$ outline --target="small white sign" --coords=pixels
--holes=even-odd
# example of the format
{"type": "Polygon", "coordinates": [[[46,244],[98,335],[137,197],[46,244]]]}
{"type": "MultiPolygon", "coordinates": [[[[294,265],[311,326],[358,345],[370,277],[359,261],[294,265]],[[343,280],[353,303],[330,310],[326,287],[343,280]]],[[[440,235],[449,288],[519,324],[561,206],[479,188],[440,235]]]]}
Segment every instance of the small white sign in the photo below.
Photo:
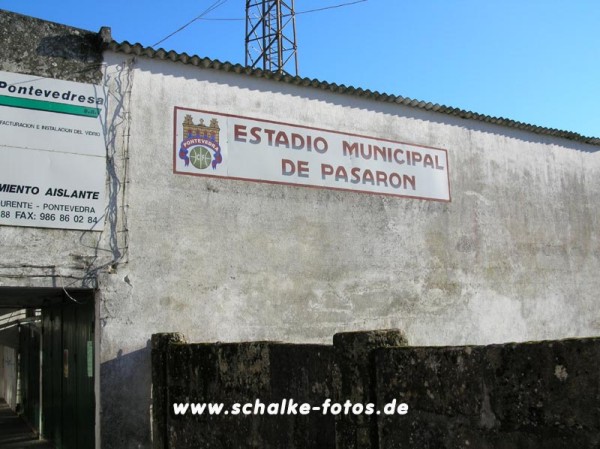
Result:
{"type": "Polygon", "coordinates": [[[176,107],[175,116],[174,173],[181,174],[222,177],[279,184],[285,184],[369,193],[450,202],[447,150],[394,141],[381,137],[371,137],[349,133],[231,115],[176,107]]]}
{"type": "Polygon", "coordinates": [[[102,231],[105,202],[106,156],[104,133],[102,124],[106,103],[106,97],[101,86],[64,81],[0,71],[0,224],[6,225],[102,231]]]}

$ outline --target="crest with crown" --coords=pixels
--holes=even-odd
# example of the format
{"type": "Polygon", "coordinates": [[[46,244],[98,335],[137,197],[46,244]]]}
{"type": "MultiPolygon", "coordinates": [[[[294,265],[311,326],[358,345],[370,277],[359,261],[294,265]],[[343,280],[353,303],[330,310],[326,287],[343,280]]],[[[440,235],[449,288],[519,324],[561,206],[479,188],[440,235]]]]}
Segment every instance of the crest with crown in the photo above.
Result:
{"type": "Polygon", "coordinates": [[[179,155],[180,159],[184,160],[186,168],[191,163],[196,169],[203,170],[211,166],[214,171],[223,159],[219,142],[220,127],[217,119],[212,118],[207,126],[201,117],[198,124],[194,124],[193,117],[188,113],[184,118],[182,125],[183,129],[183,139],[180,146],[179,155]]]}

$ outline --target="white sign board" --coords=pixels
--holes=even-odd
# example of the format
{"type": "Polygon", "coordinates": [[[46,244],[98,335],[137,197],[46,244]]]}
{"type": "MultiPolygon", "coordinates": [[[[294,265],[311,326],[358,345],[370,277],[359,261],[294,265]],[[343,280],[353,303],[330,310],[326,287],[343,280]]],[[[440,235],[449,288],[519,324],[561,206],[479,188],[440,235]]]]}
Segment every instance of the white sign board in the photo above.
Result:
{"type": "Polygon", "coordinates": [[[5,225],[102,231],[105,199],[106,157],[104,134],[101,120],[104,116],[106,98],[102,88],[94,85],[64,81],[0,71],[0,224],[5,225]]]}
{"type": "Polygon", "coordinates": [[[335,131],[206,111],[201,111],[176,107],[174,113],[174,152],[173,156],[174,172],[178,174],[221,177],[279,184],[289,184],[301,186],[353,191],[439,201],[450,201],[447,150],[394,141],[379,137],[371,137],[340,131],[335,131]]]}

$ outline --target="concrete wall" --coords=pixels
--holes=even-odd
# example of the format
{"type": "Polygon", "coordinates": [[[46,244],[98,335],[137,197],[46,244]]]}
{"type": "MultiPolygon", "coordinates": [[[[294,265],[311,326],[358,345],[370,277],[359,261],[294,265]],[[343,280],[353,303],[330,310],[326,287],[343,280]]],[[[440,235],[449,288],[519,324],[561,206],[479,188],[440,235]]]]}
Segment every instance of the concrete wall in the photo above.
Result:
{"type": "Polygon", "coordinates": [[[0,321],[2,329],[0,332],[0,398],[3,398],[14,411],[17,403],[17,367],[16,362],[20,337],[19,326],[15,325],[18,320],[25,317],[25,311],[16,309],[2,309],[0,312],[0,321]]]}
{"type": "MultiPolygon", "coordinates": [[[[103,234],[68,230],[15,227],[3,226],[0,232],[0,246],[4,255],[0,266],[0,287],[97,287],[97,272],[111,266],[119,255],[115,213],[116,201],[115,183],[106,191],[108,196],[106,230],[103,234]]],[[[99,85],[103,80],[101,46],[102,40],[99,34],[0,10],[0,40],[4,43],[0,49],[0,70],[99,85]]],[[[110,135],[111,121],[104,118],[106,135],[110,135]]]]}
{"type": "Polygon", "coordinates": [[[169,351],[167,363],[170,369],[167,378],[168,397],[167,410],[167,436],[169,449],[198,448],[215,449],[219,448],[244,447],[307,449],[335,449],[334,417],[314,415],[283,415],[274,416],[265,409],[264,414],[249,418],[241,413],[237,416],[175,416],[171,403],[184,403],[191,400],[198,402],[223,402],[228,408],[234,404],[254,403],[258,399],[265,405],[285,402],[287,408],[291,399],[297,404],[307,403],[312,404],[320,403],[321,397],[333,395],[334,377],[339,376],[333,360],[333,347],[324,345],[295,345],[264,342],[253,343],[203,344],[176,345],[169,351]]]}
{"type": "Polygon", "coordinates": [[[515,448],[538,448],[559,449],[571,447],[584,448],[597,447],[600,443],[600,375],[596,368],[600,360],[600,338],[470,347],[450,347],[394,348],[375,350],[377,404],[384,404],[395,400],[409,404],[409,411],[405,416],[381,414],[378,420],[378,448],[385,449],[412,447],[429,448],[458,448],[470,447],[492,449],[515,448]]]}
{"type": "Polygon", "coordinates": [[[185,344],[168,334],[153,335],[153,386],[162,389],[161,394],[153,396],[154,429],[161,436],[154,439],[154,449],[197,448],[335,448],[339,449],[458,448],[476,447],[485,449],[596,447],[600,444],[600,374],[596,368],[600,360],[600,338],[482,346],[448,347],[401,347],[404,337],[397,331],[338,333],[333,339],[334,345],[296,345],[267,342],[217,344],[185,344]],[[268,414],[269,405],[290,398],[319,408],[304,416],[296,415],[284,416],[268,414]],[[173,404],[222,403],[226,413],[214,415],[207,411],[202,414],[174,414],[173,404]],[[233,404],[254,404],[258,398],[267,408],[263,414],[235,414],[233,404]],[[324,413],[325,400],[331,401],[324,413]]]}
{"type": "Polygon", "coordinates": [[[287,341],[320,342],[339,330],[395,327],[404,329],[413,344],[480,344],[496,342],[595,335],[600,331],[600,321],[589,311],[596,310],[600,253],[598,226],[599,160],[596,147],[433,113],[254,78],[144,58],[124,63],[122,54],[107,54],[108,72],[114,75],[130,64],[121,77],[131,83],[129,138],[129,180],[127,196],[130,262],[124,270],[131,287],[128,297],[117,300],[112,311],[119,318],[108,323],[104,333],[111,341],[132,335],[131,345],[149,331],[181,330],[193,341],[281,339],[287,341]],[[176,105],[359,133],[449,149],[452,203],[442,203],[227,180],[172,175],[173,109],[176,105]],[[134,324],[126,327],[120,322],[129,320],[134,324]],[[216,230],[221,238],[210,238],[216,230]]]}
{"type": "Polygon", "coordinates": [[[100,50],[101,39],[96,33],[9,12],[4,10],[0,10],[0,40],[4,43],[0,49],[0,70],[25,74],[41,75],[46,77],[80,82],[98,84],[102,78],[100,68],[102,61],[102,56],[100,50]]]}
{"type": "Polygon", "coordinates": [[[15,349],[1,345],[0,350],[1,357],[0,364],[2,367],[0,379],[0,395],[13,410],[16,410],[17,400],[17,354],[15,349]]]}
{"type": "Polygon", "coordinates": [[[331,345],[293,344],[270,342],[186,344],[180,334],[156,334],[152,336],[153,449],[216,448],[365,449],[373,447],[374,415],[356,415],[338,410],[332,404],[342,404],[349,401],[353,404],[375,404],[372,356],[377,348],[400,346],[406,343],[404,336],[396,330],[336,334],[331,345]],[[223,404],[223,413],[216,415],[207,410],[204,414],[175,413],[173,404],[183,405],[190,402],[195,404],[204,403],[223,404]],[[325,407],[317,411],[311,407],[325,407]],[[257,412],[252,412],[258,401],[257,412]],[[234,403],[239,407],[237,414],[234,403]]]}
{"type": "Polygon", "coordinates": [[[411,108],[160,60],[106,52],[106,80],[121,118],[114,135],[125,136],[113,151],[128,164],[124,208],[128,232],[127,262],[114,274],[102,278],[102,360],[107,368],[101,382],[111,405],[103,414],[105,424],[144,439],[144,431],[129,411],[112,406],[116,399],[139,403],[147,386],[123,390],[121,379],[139,375],[139,361],[146,363],[149,333],[180,331],[192,341],[279,340],[289,342],[322,343],[338,331],[400,327],[413,345],[482,344],[598,335],[600,326],[596,312],[600,262],[599,223],[600,163],[598,147],[411,108]],[[442,203],[342,192],[176,175],[172,173],[174,105],[342,131],[444,148],[449,151],[452,203],[442,203]]]}
{"type": "MultiPolygon", "coordinates": [[[[111,273],[122,258],[125,239],[123,224],[118,220],[121,215],[119,197],[121,185],[114,168],[113,155],[107,153],[110,163],[107,170],[107,196],[105,228],[103,233],[4,226],[0,227],[0,247],[2,251],[2,261],[0,265],[0,287],[97,288],[99,273],[111,273]]],[[[3,43],[0,53],[0,70],[99,85],[103,80],[101,44],[103,38],[97,33],[48,22],[0,10],[0,39],[3,43]]],[[[103,117],[107,148],[111,148],[108,141],[115,141],[113,118],[103,117]]],[[[143,415],[138,426],[148,435],[149,419],[143,415]]],[[[100,422],[99,415],[101,399],[98,393],[96,422],[100,422]]],[[[111,281],[106,280],[103,288],[110,289],[111,281]]],[[[20,299],[6,298],[11,303],[17,303],[20,299]]],[[[32,293],[23,295],[24,302],[32,293]]],[[[101,328],[99,329],[97,345],[100,341],[101,328]]],[[[96,440],[99,441],[99,425],[96,440]]],[[[92,440],[96,437],[90,434],[92,440]]]]}

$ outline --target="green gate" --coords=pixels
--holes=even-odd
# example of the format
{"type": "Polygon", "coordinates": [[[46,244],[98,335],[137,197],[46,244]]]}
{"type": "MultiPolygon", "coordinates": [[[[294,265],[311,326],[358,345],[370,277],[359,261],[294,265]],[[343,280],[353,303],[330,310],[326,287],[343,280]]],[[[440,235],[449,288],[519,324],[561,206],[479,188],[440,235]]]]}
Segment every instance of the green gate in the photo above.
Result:
{"type": "Polygon", "coordinates": [[[28,309],[25,323],[21,325],[19,335],[19,368],[21,400],[23,407],[23,417],[29,424],[33,428],[38,429],[39,425],[40,401],[40,340],[39,327],[35,321],[35,309],[28,309]]]}
{"type": "Polygon", "coordinates": [[[95,444],[94,351],[94,300],[92,294],[78,295],[75,302],[71,297],[66,295],[61,303],[42,308],[43,349],[42,360],[42,435],[56,445],[57,449],[93,449],[95,444]]]}

